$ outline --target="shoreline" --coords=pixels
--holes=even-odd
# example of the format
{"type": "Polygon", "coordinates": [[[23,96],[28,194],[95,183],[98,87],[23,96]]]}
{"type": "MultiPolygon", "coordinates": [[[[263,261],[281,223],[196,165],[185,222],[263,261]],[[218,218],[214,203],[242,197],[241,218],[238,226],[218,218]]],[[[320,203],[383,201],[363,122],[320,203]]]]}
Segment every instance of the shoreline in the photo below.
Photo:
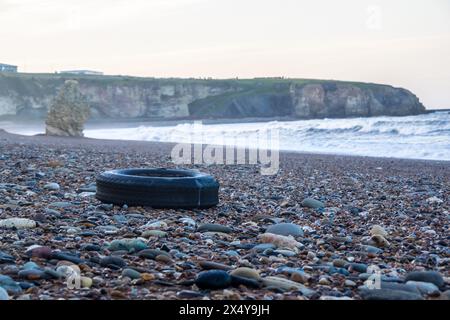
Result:
{"type": "Polygon", "coordinates": [[[0,238],[0,287],[8,278],[10,299],[138,299],[162,300],[171,299],[273,299],[307,300],[392,298],[403,299],[450,299],[450,284],[448,228],[450,216],[450,166],[448,162],[436,161],[280,152],[280,169],[277,175],[264,177],[254,165],[185,165],[213,175],[220,182],[219,205],[208,209],[179,210],[136,207],[119,207],[101,203],[95,199],[95,179],[98,174],[109,169],[133,167],[176,167],[170,160],[172,144],[155,142],[106,140],[13,135],[0,130],[0,223],[11,218],[31,219],[33,227],[21,229],[1,228],[0,238]],[[257,279],[251,285],[225,286],[223,290],[200,290],[196,283],[197,277],[209,269],[238,270],[243,267],[257,279]],[[282,223],[289,223],[296,231],[295,239],[300,245],[296,247],[277,247],[272,243],[263,243],[260,238],[270,227],[282,223]],[[434,271],[444,283],[428,295],[412,289],[405,290],[405,284],[413,275],[418,270],[420,281],[427,281],[428,271],[434,271]],[[378,266],[382,273],[382,281],[390,290],[365,291],[360,288],[368,276],[368,266],[378,266]],[[84,288],[72,289],[67,286],[61,274],[62,267],[68,264],[75,265],[80,269],[84,288]],[[124,243],[131,239],[148,248],[138,252],[111,247],[113,241],[124,243]],[[386,242],[376,243],[370,236],[375,225],[381,226],[386,242]],[[302,203],[307,197],[323,202],[323,207],[315,210],[302,203]],[[206,224],[206,232],[197,228],[206,224]],[[114,261],[121,266],[111,265],[107,261],[114,261]]]}
{"type": "MultiPolygon", "coordinates": [[[[78,145],[81,147],[85,145],[107,144],[111,146],[115,144],[127,146],[140,146],[144,147],[148,143],[151,147],[158,146],[164,146],[170,156],[170,149],[177,143],[171,142],[150,141],[136,140],[104,139],[91,138],[87,137],[78,138],[68,137],[61,137],[45,136],[44,134],[28,135],[23,135],[9,132],[0,128],[0,139],[11,142],[18,141],[30,143],[49,144],[61,145],[60,144],[78,145]]],[[[450,160],[421,159],[419,158],[381,157],[359,155],[355,155],[335,153],[315,152],[288,150],[279,149],[280,154],[293,155],[302,155],[332,157],[343,157],[367,159],[374,159],[383,161],[404,161],[437,163],[445,165],[450,165],[450,160]]]]}

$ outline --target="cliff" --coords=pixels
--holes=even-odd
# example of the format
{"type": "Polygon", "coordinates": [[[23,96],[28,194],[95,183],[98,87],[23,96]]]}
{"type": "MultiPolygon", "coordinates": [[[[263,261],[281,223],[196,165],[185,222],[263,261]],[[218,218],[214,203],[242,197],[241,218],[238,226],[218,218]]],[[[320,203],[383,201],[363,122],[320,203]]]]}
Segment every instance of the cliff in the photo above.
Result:
{"type": "Polygon", "coordinates": [[[86,97],[91,107],[93,119],[177,119],[186,118],[195,119],[218,118],[271,117],[286,117],[304,119],[330,117],[361,117],[383,115],[401,116],[424,113],[425,109],[416,96],[407,90],[386,85],[325,80],[287,79],[270,78],[237,80],[163,79],[116,76],[80,76],[53,74],[12,74],[0,73],[0,117],[28,119],[44,119],[52,99],[66,80],[74,79],[79,82],[81,91],[86,97]]]}

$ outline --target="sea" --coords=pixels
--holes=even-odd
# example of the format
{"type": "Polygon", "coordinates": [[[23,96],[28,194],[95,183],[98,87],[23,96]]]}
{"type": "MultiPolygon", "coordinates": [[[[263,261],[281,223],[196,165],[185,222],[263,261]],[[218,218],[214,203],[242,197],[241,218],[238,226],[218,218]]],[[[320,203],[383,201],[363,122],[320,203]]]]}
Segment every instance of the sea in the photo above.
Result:
{"type": "MultiPolygon", "coordinates": [[[[322,119],[291,121],[279,121],[236,123],[204,123],[200,121],[167,125],[157,125],[150,123],[103,126],[88,125],[84,132],[86,137],[100,139],[151,141],[233,146],[251,148],[260,148],[299,152],[350,155],[450,161],[450,112],[444,111],[414,116],[394,117],[385,116],[364,118],[322,119]]],[[[12,133],[31,135],[43,133],[43,126],[34,126],[20,125],[10,122],[1,122],[0,127],[12,133]]]]}

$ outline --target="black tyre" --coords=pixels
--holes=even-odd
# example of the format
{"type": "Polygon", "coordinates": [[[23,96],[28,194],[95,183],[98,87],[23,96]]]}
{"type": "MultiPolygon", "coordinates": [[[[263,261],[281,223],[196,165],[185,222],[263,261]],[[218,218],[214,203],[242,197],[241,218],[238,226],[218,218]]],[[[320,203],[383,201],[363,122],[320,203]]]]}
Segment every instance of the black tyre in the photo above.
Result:
{"type": "Polygon", "coordinates": [[[207,208],[218,204],[218,194],[219,184],[212,176],[192,170],[168,169],[125,169],[123,170],[117,170],[107,171],[98,176],[97,181],[97,189],[96,198],[103,202],[119,205],[138,206],[148,206],[156,208],[207,208]]]}

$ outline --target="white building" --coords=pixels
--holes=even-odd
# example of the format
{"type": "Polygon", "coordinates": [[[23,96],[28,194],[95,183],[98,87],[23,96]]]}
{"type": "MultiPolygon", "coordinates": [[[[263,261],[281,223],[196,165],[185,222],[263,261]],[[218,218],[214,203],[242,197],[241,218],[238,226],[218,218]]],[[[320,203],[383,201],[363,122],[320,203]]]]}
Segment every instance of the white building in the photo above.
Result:
{"type": "Polygon", "coordinates": [[[8,72],[17,73],[18,69],[18,67],[13,65],[3,64],[0,63],[0,72],[8,72]]]}
{"type": "Polygon", "coordinates": [[[62,74],[66,74],[83,75],[103,75],[103,72],[94,71],[92,70],[70,70],[66,71],[61,71],[58,73],[62,74]]]}

